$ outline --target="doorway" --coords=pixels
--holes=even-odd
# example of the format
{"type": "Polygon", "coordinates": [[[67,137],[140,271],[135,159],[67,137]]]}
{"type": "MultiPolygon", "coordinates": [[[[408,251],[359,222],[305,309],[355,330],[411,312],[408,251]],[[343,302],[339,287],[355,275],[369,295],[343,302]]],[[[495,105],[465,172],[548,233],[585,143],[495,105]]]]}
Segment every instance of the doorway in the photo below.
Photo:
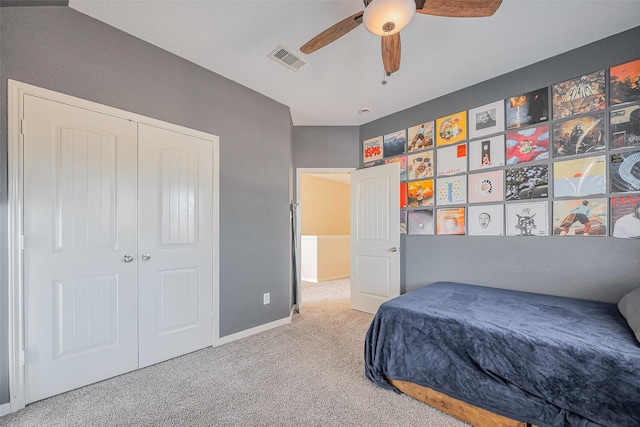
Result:
{"type": "Polygon", "coordinates": [[[350,273],[349,247],[350,243],[350,213],[349,209],[350,173],[355,168],[297,168],[296,173],[296,247],[296,304],[299,309],[304,301],[305,288],[318,287],[325,283],[348,280],[350,273]]]}

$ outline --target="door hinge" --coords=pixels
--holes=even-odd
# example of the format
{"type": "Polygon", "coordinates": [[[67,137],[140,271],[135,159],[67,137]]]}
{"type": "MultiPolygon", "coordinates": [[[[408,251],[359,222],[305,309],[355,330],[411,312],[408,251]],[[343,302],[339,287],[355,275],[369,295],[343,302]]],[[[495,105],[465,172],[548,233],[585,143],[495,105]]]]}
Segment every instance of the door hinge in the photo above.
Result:
{"type": "Polygon", "coordinates": [[[20,124],[20,133],[23,135],[25,135],[25,120],[23,119],[21,119],[20,124]]]}
{"type": "Polygon", "coordinates": [[[25,236],[20,234],[19,241],[20,250],[24,250],[25,248],[25,236]]]}
{"type": "Polygon", "coordinates": [[[19,360],[20,366],[24,366],[25,364],[25,351],[23,350],[21,350],[19,356],[19,360]]]}

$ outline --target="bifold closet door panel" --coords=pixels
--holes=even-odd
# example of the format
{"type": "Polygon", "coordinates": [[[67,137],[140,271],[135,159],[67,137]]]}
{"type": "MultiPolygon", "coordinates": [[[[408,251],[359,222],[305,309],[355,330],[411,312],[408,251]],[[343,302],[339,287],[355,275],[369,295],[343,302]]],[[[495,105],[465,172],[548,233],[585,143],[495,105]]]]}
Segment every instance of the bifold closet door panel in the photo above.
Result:
{"type": "Polygon", "coordinates": [[[209,141],[140,123],[139,127],[138,156],[138,199],[139,258],[140,368],[212,345],[213,341],[212,297],[213,287],[212,268],[213,262],[212,145],[209,141]]]}
{"type": "Polygon", "coordinates": [[[138,368],[137,251],[137,123],[30,95],[24,95],[23,133],[24,137],[24,237],[25,343],[25,399],[28,403],[138,368]]]}

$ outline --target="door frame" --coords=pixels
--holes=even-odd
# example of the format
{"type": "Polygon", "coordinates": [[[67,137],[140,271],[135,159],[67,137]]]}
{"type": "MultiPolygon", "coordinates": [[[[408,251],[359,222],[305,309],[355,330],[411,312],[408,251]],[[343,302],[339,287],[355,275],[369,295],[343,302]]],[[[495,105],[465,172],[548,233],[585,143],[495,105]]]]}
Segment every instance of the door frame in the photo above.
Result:
{"type": "MultiPolygon", "coordinates": [[[[295,309],[299,310],[301,306],[301,220],[302,216],[301,195],[301,183],[302,175],[307,174],[347,174],[357,169],[354,167],[349,168],[296,168],[296,175],[295,188],[296,192],[295,205],[295,220],[296,224],[295,231],[295,239],[296,245],[295,249],[296,271],[296,299],[294,302],[295,309]]],[[[291,291],[293,294],[293,289],[291,291]]]]}
{"type": "Polygon", "coordinates": [[[212,195],[213,222],[212,226],[213,236],[213,293],[212,302],[213,312],[213,345],[217,346],[220,340],[219,331],[220,312],[219,307],[219,137],[214,135],[104,105],[10,79],[8,83],[8,226],[8,326],[9,398],[10,412],[15,412],[25,407],[25,367],[24,270],[23,250],[24,246],[23,229],[23,164],[24,160],[22,131],[23,125],[24,95],[30,95],[132,121],[162,128],[206,140],[212,144],[213,154],[212,164],[213,172],[212,195]]]}

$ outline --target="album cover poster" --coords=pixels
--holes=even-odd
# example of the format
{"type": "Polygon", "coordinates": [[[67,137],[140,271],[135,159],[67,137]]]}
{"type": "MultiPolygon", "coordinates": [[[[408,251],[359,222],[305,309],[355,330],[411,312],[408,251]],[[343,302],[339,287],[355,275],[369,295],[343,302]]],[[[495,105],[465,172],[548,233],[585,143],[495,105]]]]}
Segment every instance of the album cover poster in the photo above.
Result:
{"type": "Polygon", "coordinates": [[[382,158],[381,160],[378,160],[370,162],[364,163],[363,167],[365,168],[377,166],[385,164],[385,162],[382,158]]]}
{"type": "Polygon", "coordinates": [[[554,157],[559,157],[590,153],[594,153],[606,149],[606,141],[604,112],[593,115],[588,115],[558,123],[557,122],[552,125],[552,133],[553,151],[554,157]]]}
{"type": "Polygon", "coordinates": [[[400,208],[407,208],[407,183],[405,182],[401,182],[400,185],[400,208]]]}
{"type": "Polygon", "coordinates": [[[412,181],[408,182],[408,208],[431,206],[434,206],[434,195],[433,186],[434,184],[433,179],[424,179],[426,180],[412,181]]]}
{"type": "Polygon", "coordinates": [[[408,212],[408,235],[434,235],[434,213],[433,209],[427,209],[423,210],[413,210],[408,212]]]}
{"type": "Polygon", "coordinates": [[[506,236],[548,236],[548,202],[544,202],[531,202],[512,204],[506,204],[506,236]]]}
{"type": "Polygon", "coordinates": [[[400,213],[400,235],[406,235],[407,233],[407,211],[405,210],[401,210],[400,213]]]}
{"type": "Polygon", "coordinates": [[[505,123],[504,106],[502,100],[491,103],[469,110],[469,138],[476,138],[504,131],[505,123]]]}
{"type": "Polygon", "coordinates": [[[434,122],[430,121],[412,127],[408,129],[408,133],[407,152],[411,153],[428,149],[433,147],[434,143],[434,122]]]}
{"type": "Polygon", "coordinates": [[[492,171],[468,175],[468,203],[484,203],[502,201],[504,200],[504,170],[498,170],[496,171],[492,171]]]}
{"type": "Polygon", "coordinates": [[[548,86],[540,89],[527,93],[505,99],[506,123],[506,129],[513,129],[548,121],[548,86]]]}
{"type": "Polygon", "coordinates": [[[506,134],[506,165],[513,165],[541,160],[549,158],[549,125],[543,125],[537,127],[522,130],[506,134]]]}
{"type": "Polygon", "coordinates": [[[600,110],[606,108],[605,95],[605,70],[599,70],[599,71],[552,85],[553,119],[559,119],[596,110],[600,110]]]}
{"type": "Polygon", "coordinates": [[[506,186],[506,200],[509,201],[523,199],[544,198],[549,196],[549,171],[548,165],[537,165],[512,168],[506,170],[505,180],[506,186]]]}
{"type": "Polygon", "coordinates": [[[467,139],[467,111],[463,111],[451,115],[440,118],[436,120],[436,145],[439,146],[451,144],[463,141],[467,139]]]}
{"type": "Polygon", "coordinates": [[[553,201],[553,236],[607,236],[608,212],[608,202],[606,198],[599,198],[595,199],[585,199],[553,201]]]}
{"type": "Polygon", "coordinates": [[[406,130],[403,129],[390,134],[384,135],[383,140],[383,158],[393,157],[405,153],[406,137],[406,130]]]}
{"type": "Polygon", "coordinates": [[[604,155],[556,162],[553,164],[554,188],[554,197],[580,197],[595,194],[602,194],[606,193],[606,176],[605,174],[606,160],[604,155]]]}
{"type": "Polygon", "coordinates": [[[501,203],[500,205],[470,206],[469,205],[467,215],[468,229],[468,235],[473,236],[504,236],[504,207],[501,203]]]}
{"type": "Polygon", "coordinates": [[[366,164],[383,158],[383,151],[382,153],[383,145],[383,136],[377,136],[377,137],[369,139],[363,141],[363,163],[366,164]]]}
{"type": "Polygon", "coordinates": [[[433,177],[433,160],[434,150],[429,150],[414,154],[408,155],[407,174],[409,180],[427,178],[433,177]]]}
{"type": "Polygon", "coordinates": [[[405,155],[396,157],[392,158],[386,159],[384,161],[385,164],[394,163],[399,163],[400,167],[400,180],[402,181],[406,181],[407,179],[407,157],[408,156],[405,155]]]}
{"type": "Polygon", "coordinates": [[[487,169],[502,166],[505,164],[505,139],[504,135],[499,135],[488,138],[485,138],[469,142],[469,169],[470,171],[482,169],[487,169]]]}
{"type": "Polygon", "coordinates": [[[436,218],[436,235],[465,235],[465,208],[463,207],[457,208],[437,209],[436,218]]]}
{"type": "Polygon", "coordinates": [[[467,180],[465,175],[453,177],[443,178],[436,179],[436,191],[435,195],[436,199],[436,205],[442,206],[443,205],[464,204],[467,200],[467,180]]]}
{"type": "Polygon", "coordinates": [[[610,212],[611,218],[611,227],[612,229],[611,236],[618,238],[640,238],[640,194],[636,195],[615,196],[611,198],[611,208],[610,212]]]}
{"type": "Polygon", "coordinates": [[[633,151],[610,155],[611,193],[635,192],[640,191],[640,151],[633,151]]]}
{"type": "Polygon", "coordinates": [[[629,102],[640,101],[640,59],[631,61],[616,66],[610,67],[610,105],[614,105],[629,102]]]}
{"type": "Polygon", "coordinates": [[[465,143],[460,144],[437,149],[437,155],[436,176],[447,176],[467,172],[467,144],[465,143]]]}
{"type": "Polygon", "coordinates": [[[640,146],[640,105],[633,105],[628,107],[610,111],[610,140],[612,149],[640,146]]]}

